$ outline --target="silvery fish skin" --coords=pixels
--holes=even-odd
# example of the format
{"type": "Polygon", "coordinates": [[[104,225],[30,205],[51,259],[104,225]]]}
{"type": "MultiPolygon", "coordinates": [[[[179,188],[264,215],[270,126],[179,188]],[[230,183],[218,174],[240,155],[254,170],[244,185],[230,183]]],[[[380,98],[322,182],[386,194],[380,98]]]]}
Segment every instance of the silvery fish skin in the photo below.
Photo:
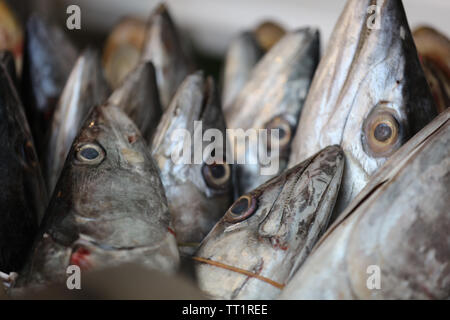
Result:
{"type": "Polygon", "coordinates": [[[151,15],[148,22],[146,36],[141,59],[145,61],[152,61],[155,67],[161,102],[165,110],[168,107],[174,94],[185,77],[193,71],[192,64],[180,37],[175,25],[172,20],[166,7],[162,3],[154,11],[151,15]]]}
{"type": "Polygon", "coordinates": [[[179,255],[170,220],[170,216],[164,191],[154,161],[148,151],[148,147],[134,123],[118,108],[114,106],[101,105],[92,110],[74,142],[57,185],[32,252],[24,269],[19,274],[15,288],[36,287],[49,282],[65,282],[67,277],[66,268],[70,265],[77,265],[84,271],[104,268],[127,262],[136,262],[166,272],[174,271],[178,267],[179,255]]]}
{"type": "Polygon", "coordinates": [[[154,67],[151,62],[146,62],[138,65],[124,80],[120,87],[117,88],[108,99],[108,103],[115,105],[123,110],[128,116],[135,123],[147,142],[151,142],[152,137],[162,115],[162,108],[160,103],[154,67]]]}
{"type": "Polygon", "coordinates": [[[448,299],[450,295],[450,236],[448,232],[450,224],[449,208],[450,204],[450,151],[448,147],[450,140],[450,110],[447,109],[396,152],[373,177],[368,184],[321,239],[305,263],[280,295],[280,299],[448,299]],[[380,286],[371,290],[377,283],[376,276],[379,276],[380,286]]]}
{"type": "Polygon", "coordinates": [[[439,112],[441,112],[450,106],[450,41],[445,35],[430,27],[423,26],[414,30],[413,35],[414,39],[424,71],[439,112]]]}
{"type": "MultiPolygon", "coordinates": [[[[318,29],[306,28],[286,34],[261,60],[255,67],[251,77],[225,114],[228,128],[237,129],[268,129],[270,137],[271,129],[279,129],[279,157],[274,156],[274,161],[279,158],[279,173],[286,167],[290,149],[291,142],[297,126],[299,116],[304,102],[316,67],[318,63],[320,45],[318,29]]],[[[261,166],[257,163],[258,156],[256,148],[246,148],[238,143],[235,147],[237,158],[245,152],[246,164],[237,166],[237,172],[240,177],[238,195],[246,193],[269,179],[272,175],[260,175],[261,166]]]]}
{"type": "Polygon", "coordinates": [[[32,137],[21,102],[13,82],[10,72],[14,71],[14,60],[9,52],[0,52],[0,149],[0,182],[1,186],[0,199],[0,271],[7,272],[16,271],[22,267],[35,235],[47,204],[47,196],[45,192],[45,187],[32,137]]]}
{"type": "Polygon", "coordinates": [[[228,48],[225,59],[225,64],[223,76],[222,104],[224,112],[227,112],[227,109],[231,107],[234,100],[250,77],[253,68],[263,55],[263,51],[252,32],[243,32],[233,39],[228,48]]]}
{"type": "Polygon", "coordinates": [[[138,18],[132,17],[124,17],[113,29],[105,42],[102,58],[102,62],[107,80],[108,82],[114,89],[118,87],[129,73],[134,70],[139,63],[141,53],[145,38],[146,28],[146,23],[138,18]]]}
{"type": "Polygon", "coordinates": [[[66,37],[64,31],[55,26],[49,24],[36,15],[32,15],[27,22],[26,28],[25,47],[22,84],[22,94],[27,115],[39,154],[44,150],[46,134],[51,124],[51,119],[58,100],[77,58],[77,51],[66,37]]]}
{"type": "Polygon", "coordinates": [[[349,0],[340,17],[332,35],[331,40],[317,70],[303,110],[298,129],[293,140],[289,166],[293,166],[325,146],[332,144],[340,144],[345,152],[346,164],[343,180],[334,215],[338,215],[364,186],[372,175],[389,157],[396,150],[437,115],[427,82],[422,71],[401,1],[349,0]],[[380,11],[379,18],[379,29],[371,25],[373,16],[367,13],[370,5],[377,5],[380,11]]]}
{"type": "MultiPolygon", "coordinates": [[[[181,129],[187,130],[192,137],[191,141],[194,145],[202,141],[203,134],[209,129],[218,130],[223,136],[222,144],[223,150],[216,150],[224,156],[226,145],[225,125],[220,104],[212,77],[205,78],[202,72],[196,72],[185,79],[178,90],[170,106],[164,113],[154,136],[152,146],[152,154],[159,166],[161,173],[161,178],[165,188],[179,246],[188,254],[189,247],[196,247],[220,218],[232,202],[232,166],[226,163],[222,157],[217,162],[208,164],[209,159],[198,159],[202,163],[188,161],[192,163],[175,162],[171,153],[177,153],[183,141],[174,141],[174,132],[181,129]],[[195,131],[195,121],[202,121],[202,131],[195,131]]],[[[206,148],[202,143],[202,149],[205,154],[206,148]]],[[[217,153],[216,158],[221,157],[217,153]]]]}
{"type": "Polygon", "coordinates": [[[269,181],[236,201],[203,241],[194,259],[198,262],[197,273],[201,289],[214,298],[223,299],[273,299],[279,294],[282,287],[305,260],[316,241],[325,230],[329,221],[339,188],[344,166],[344,156],[339,146],[329,146],[317,154],[269,181]],[[264,277],[265,279],[250,276],[223,266],[238,268],[264,277]],[[214,261],[224,265],[221,266],[213,265],[214,261]]]}
{"type": "Polygon", "coordinates": [[[71,146],[86,117],[94,106],[102,104],[106,100],[109,90],[107,83],[103,76],[102,67],[97,52],[91,49],[86,49],[78,59],[68,79],[55,109],[50,132],[50,136],[46,154],[46,175],[49,194],[51,194],[56,184],[71,146]]]}

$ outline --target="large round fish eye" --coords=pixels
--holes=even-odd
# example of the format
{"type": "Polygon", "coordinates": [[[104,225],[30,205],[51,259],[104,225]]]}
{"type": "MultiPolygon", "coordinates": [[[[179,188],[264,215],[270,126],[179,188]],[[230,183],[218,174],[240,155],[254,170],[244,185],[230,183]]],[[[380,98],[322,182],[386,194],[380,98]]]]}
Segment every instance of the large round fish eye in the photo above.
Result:
{"type": "Polygon", "coordinates": [[[271,148],[271,130],[273,130],[278,129],[279,135],[279,140],[278,142],[281,149],[285,147],[289,144],[290,141],[292,136],[292,132],[290,124],[284,119],[282,117],[276,116],[278,117],[275,117],[270,121],[266,124],[266,129],[268,130],[267,145],[268,148],[271,148]]]}
{"type": "Polygon", "coordinates": [[[364,142],[363,144],[366,152],[376,157],[385,157],[391,155],[396,150],[397,150],[401,143],[401,130],[400,125],[395,116],[395,112],[385,108],[381,108],[371,113],[364,123],[364,134],[363,138],[364,142]]]}
{"type": "Polygon", "coordinates": [[[249,195],[245,195],[237,199],[230,208],[229,208],[224,217],[225,221],[233,223],[242,221],[246,219],[252,215],[256,211],[257,207],[257,202],[255,197],[249,195]]]}
{"type": "Polygon", "coordinates": [[[103,149],[98,144],[92,143],[84,143],[86,144],[81,144],[76,147],[76,159],[79,163],[84,164],[94,165],[98,164],[102,162],[105,156],[105,153],[103,149]]]}
{"type": "Polygon", "coordinates": [[[229,164],[225,163],[222,164],[214,163],[209,165],[205,163],[202,168],[202,173],[206,183],[210,188],[218,189],[222,189],[226,188],[229,184],[230,179],[231,175],[231,170],[229,164]]]}

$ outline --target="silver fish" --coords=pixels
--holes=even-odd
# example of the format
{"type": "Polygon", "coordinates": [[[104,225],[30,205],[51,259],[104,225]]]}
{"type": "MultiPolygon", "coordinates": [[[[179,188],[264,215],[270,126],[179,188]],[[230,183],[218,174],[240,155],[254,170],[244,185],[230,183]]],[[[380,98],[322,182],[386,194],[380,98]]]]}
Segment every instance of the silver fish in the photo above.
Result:
{"type": "Polygon", "coordinates": [[[150,143],[155,130],[162,114],[162,108],[160,103],[154,68],[152,62],[146,62],[138,65],[124,80],[120,87],[114,91],[108,100],[108,103],[115,105],[123,110],[137,126],[146,141],[150,143]]]}
{"type": "MultiPolygon", "coordinates": [[[[186,78],[178,90],[170,106],[164,113],[154,136],[152,146],[152,154],[157,162],[161,172],[161,178],[164,185],[179,245],[188,253],[190,247],[196,247],[220,218],[232,202],[232,166],[222,160],[209,164],[202,158],[202,164],[177,162],[173,161],[172,156],[183,142],[175,142],[172,136],[176,130],[185,129],[191,136],[196,144],[195,121],[202,121],[202,134],[209,129],[219,130],[224,138],[222,142],[223,149],[217,151],[224,155],[226,146],[225,125],[220,104],[212,78],[205,78],[202,72],[196,72],[186,78]]],[[[203,153],[206,150],[202,147],[203,153]]],[[[199,137],[200,142],[203,137],[199,137]]]]}
{"type": "Polygon", "coordinates": [[[170,220],[170,215],[163,187],[153,160],[148,151],[148,147],[134,123],[117,107],[110,105],[102,105],[93,109],[73,144],[58,182],[31,255],[23,271],[19,272],[15,288],[34,287],[50,282],[66,282],[66,268],[70,265],[77,265],[83,270],[91,270],[118,265],[127,262],[136,262],[152,268],[167,272],[173,271],[178,267],[179,255],[170,220]]]}
{"type": "Polygon", "coordinates": [[[50,132],[50,136],[46,154],[46,168],[45,172],[47,179],[47,183],[49,194],[51,194],[56,184],[71,146],[86,117],[94,106],[102,104],[107,97],[109,90],[107,83],[103,76],[101,63],[97,52],[91,49],[86,49],[78,59],[68,79],[55,109],[50,132]]]}
{"type": "MultiPolygon", "coordinates": [[[[300,113],[308,91],[319,57],[319,33],[317,29],[307,28],[288,33],[267,53],[255,67],[250,79],[225,114],[228,128],[235,129],[266,129],[270,131],[278,128],[280,140],[278,144],[280,153],[276,160],[279,160],[279,173],[286,167],[292,139],[296,129],[300,113]]],[[[235,148],[237,152],[236,157],[245,152],[247,164],[237,166],[237,174],[239,178],[239,186],[238,195],[243,194],[251,190],[269,179],[271,175],[260,175],[260,164],[250,164],[258,162],[257,148],[246,148],[238,143],[235,148]]]]}
{"type": "Polygon", "coordinates": [[[339,146],[329,146],[317,154],[269,181],[236,201],[203,241],[194,259],[198,262],[197,273],[201,289],[214,298],[225,299],[270,299],[275,298],[288,280],[306,259],[312,247],[326,229],[338,192],[344,165],[344,156],[339,146]]]}
{"type": "Polygon", "coordinates": [[[47,21],[42,19],[37,15],[32,15],[29,19],[26,26],[25,48],[22,79],[22,95],[24,100],[24,104],[39,155],[43,153],[45,149],[47,135],[51,124],[53,113],[60,95],[75,63],[78,55],[77,50],[64,33],[64,31],[55,25],[50,25],[47,21]]]}
{"type": "Polygon", "coordinates": [[[47,205],[47,196],[41,170],[30,129],[24,111],[23,106],[12,78],[15,73],[14,59],[9,52],[0,52],[0,183],[0,271],[8,273],[20,269],[23,265],[37,231],[47,205]]]}
{"type": "Polygon", "coordinates": [[[450,148],[450,110],[446,109],[443,113],[416,135],[395,153],[373,177],[368,184],[321,239],[305,263],[280,295],[280,299],[448,299],[450,295],[450,235],[448,231],[450,224],[450,148]],[[379,287],[371,287],[377,285],[376,276],[380,277],[379,287]]]}
{"type": "Polygon", "coordinates": [[[326,51],[317,70],[303,110],[298,129],[293,140],[289,166],[293,166],[325,146],[332,144],[340,144],[345,152],[346,164],[342,186],[335,209],[335,216],[341,212],[364,186],[375,171],[403,144],[436,116],[436,111],[430,91],[421,67],[401,1],[393,0],[378,1],[370,0],[349,0],[339,18],[326,51]],[[373,15],[367,12],[371,5],[378,5],[379,15],[378,20],[372,21],[373,15]]]}
{"type": "Polygon", "coordinates": [[[225,114],[227,109],[231,107],[234,100],[249,78],[254,67],[263,55],[263,51],[252,32],[243,32],[233,39],[228,48],[225,59],[225,65],[223,74],[222,106],[225,114]]]}
{"type": "Polygon", "coordinates": [[[161,102],[164,109],[168,107],[178,87],[188,74],[194,71],[192,65],[191,59],[181,40],[176,27],[171,18],[165,5],[160,4],[150,16],[147,27],[147,31],[142,53],[141,59],[145,61],[151,61],[155,67],[161,102]]]}

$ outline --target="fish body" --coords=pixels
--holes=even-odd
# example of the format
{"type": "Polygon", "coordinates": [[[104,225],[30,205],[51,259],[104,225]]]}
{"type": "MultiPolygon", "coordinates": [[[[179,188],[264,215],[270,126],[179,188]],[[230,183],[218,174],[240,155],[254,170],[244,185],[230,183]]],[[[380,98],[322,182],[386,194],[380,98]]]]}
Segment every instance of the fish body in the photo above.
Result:
{"type": "Polygon", "coordinates": [[[275,177],[256,189],[238,199],[229,209],[203,241],[194,259],[198,262],[197,271],[200,287],[208,295],[217,299],[272,299],[277,296],[284,285],[305,260],[316,241],[326,228],[337,196],[344,165],[343,151],[337,146],[330,146],[303,162],[275,177]]]}
{"type": "Polygon", "coordinates": [[[57,104],[52,121],[49,141],[47,146],[46,171],[47,182],[49,194],[51,194],[56,184],[69,151],[75,138],[85,119],[93,107],[102,104],[108,95],[109,89],[105,79],[104,78],[98,53],[91,49],[86,49],[78,59],[68,79],[57,104]]]}
{"type": "Polygon", "coordinates": [[[14,61],[10,53],[1,52],[0,57],[0,147],[0,182],[1,186],[0,203],[0,271],[6,272],[16,271],[22,267],[32,243],[47,204],[47,197],[38,159],[30,129],[14,82],[11,77],[11,72],[14,72],[14,61]]]}
{"type": "Polygon", "coordinates": [[[206,78],[201,71],[188,76],[180,86],[170,106],[164,113],[159,124],[152,142],[152,154],[156,161],[161,172],[161,178],[164,185],[179,245],[189,251],[189,246],[196,247],[220,218],[232,202],[232,166],[226,163],[224,157],[226,150],[226,144],[225,125],[221,108],[214,83],[211,77],[206,78]],[[197,163],[191,156],[187,161],[174,161],[173,154],[177,154],[184,140],[175,140],[175,133],[182,129],[190,135],[193,145],[189,145],[188,150],[194,150],[197,143],[203,142],[203,136],[208,129],[212,129],[221,136],[217,138],[223,144],[218,147],[213,158],[203,156],[207,146],[201,145],[202,156],[197,163]],[[200,127],[195,127],[195,121],[201,121],[202,126],[200,132],[200,127]]]}
{"type": "MultiPolygon", "coordinates": [[[[254,68],[250,78],[234,101],[232,106],[225,113],[227,126],[231,129],[267,129],[269,136],[273,129],[278,129],[280,138],[278,142],[279,154],[274,156],[279,163],[278,174],[286,167],[290,149],[291,142],[295,132],[300,114],[316,67],[318,63],[320,46],[319,33],[316,29],[307,28],[288,33],[273,47],[264,56],[254,68]]],[[[235,147],[237,159],[245,154],[246,163],[237,165],[239,195],[246,193],[269,179],[274,175],[261,175],[261,166],[258,160],[259,156],[257,148],[247,148],[239,142],[235,147]]],[[[264,145],[270,152],[270,146],[264,145]]]]}
{"type": "Polygon", "coordinates": [[[52,116],[58,100],[77,58],[77,51],[61,29],[56,26],[51,25],[36,15],[32,15],[27,22],[26,29],[22,85],[22,94],[27,115],[39,154],[42,153],[46,144],[47,132],[51,124],[52,116]]]}
{"type": "Polygon", "coordinates": [[[346,5],[336,25],[329,44],[316,72],[302,112],[302,116],[293,143],[288,166],[292,166],[330,144],[340,144],[345,152],[346,164],[341,190],[335,209],[335,217],[341,212],[364,186],[376,170],[403,144],[436,116],[436,109],[427,83],[421,67],[401,1],[348,0],[346,5]],[[378,6],[379,14],[373,25],[373,15],[368,13],[373,5],[378,6]]]}
{"type": "Polygon", "coordinates": [[[108,99],[108,103],[115,105],[123,110],[128,116],[135,123],[147,142],[151,142],[154,133],[162,114],[162,108],[160,102],[156,80],[155,71],[152,62],[140,63],[123,81],[123,82],[112,94],[108,99]]]}
{"type": "Polygon", "coordinates": [[[179,257],[163,187],[156,167],[145,142],[134,123],[117,107],[103,104],[93,109],[84,124],[73,144],[54,192],[39,233],[34,244],[32,254],[29,258],[25,267],[19,274],[15,287],[19,293],[22,288],[35,287],[52,282],[65,282],[67,277],[66,268],[70,265],[77,265],[84,271],[100,269],[130,262],[134,262],[166,272],[173,272],[178,268],[179,257]]]}
{"type": "Polygon", "coordinates": [[[280,295],[280,299],[448,299],[450,295],[450,237],[448,232],[450,224],[450,213],[448,209],[450,205],[450,151],[448,147],[450,140],[450,113],[449,108],[398,150],[373,177],[367,185],[320,240],[305,263],[280,295]]]}
{"type": "Polygon", "coordinates": [[[441,112],[450,106],[450,41],[445,35],[430,27],[423,26],[416,29],[413,33],[414,39],[424,72],[431,89],[438,111],[441,112]]]}
{"type": "Polygon", "coordinates": [[[113,29],[107,39],[103,49],[102,62],[108,82],[114,89],[120,86],[120,85],[125,78],[139,63],[140,58],[145,38],[146,23],[138,18],[132,17],[126,17],[121,20],[113,29]]]}
{"type": "Polygon", "coordinates": [[[171,17],[167,8],[161,3],[154,11],[151,15],[148,21],[146,34],[141,59],[144,61],[151,61],[156,69],[156,76],[162,105],[165,110],[168,107],[174,94],[185,77],[193,71],[192,63],[189,54],[185,48],[175,25],[171,17]]]}
{"type": "Polygon", "coordinates": [[[252,32],[243,32],[233,39],[228,48],[225,59],[225,65],[223,75],[222,106],[225,114],[230,106],[231,107],[234,100],[249,78],[254,67],[263,55],[263,51],[252,32]]]}

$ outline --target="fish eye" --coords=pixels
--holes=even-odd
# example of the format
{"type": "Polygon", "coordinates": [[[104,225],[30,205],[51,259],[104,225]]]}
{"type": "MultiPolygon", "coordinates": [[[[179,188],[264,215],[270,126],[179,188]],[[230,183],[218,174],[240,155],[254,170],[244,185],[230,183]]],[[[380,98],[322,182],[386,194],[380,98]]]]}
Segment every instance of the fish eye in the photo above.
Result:
{"type": "Polygon", "coordinates": [[[214,163],[212,164],[204,164],[202,168],[202,173],[206,183],[210,187],[216,189],[223,189],[227,187],[231,176],[231,170],[229,164],[225,163],[220,164],[218,163],[214,163]]]}
{"type": "Polygon", "coordinates": [[[225,221],[233,223],[239,222],[244,220],[251,216],[255,212],[257,208],[257,202],[255,197],[249,195],[245,195],[238,198],[228,210],[225,215],[225,221]]]}
{"type": "Polygon", "coordinates": [[[364,124],[364,141],[365,151],[376,157],[385,157],[391,155],[400,146],[401,138],[401,129],[399,123],[396,118],[393,111],[384,108],[379,110],[378,110],[369,115],[364,124]]]}
{"type": "Polygon", "coordinates": [[[85,143],[87,144],[82,144],[76,147],[76,159],[79,163],[93,165],[101,163],[105,156],[105,152],[104,151],[98,144],[90,143],[85,143]]]}
{"type": "Polygon", "coordinates": [[[291,139],[292,133],[291,127],[289,123],[284,119],[281,117],[277,116],[270,121],[266,124],[266,129],[269,131],[267,139],[267,147],[271,149],[271,130],[273,130],[278,129],[279,135],[279,147],[282,148],[286,147],[289,143],[291,139]]]}

